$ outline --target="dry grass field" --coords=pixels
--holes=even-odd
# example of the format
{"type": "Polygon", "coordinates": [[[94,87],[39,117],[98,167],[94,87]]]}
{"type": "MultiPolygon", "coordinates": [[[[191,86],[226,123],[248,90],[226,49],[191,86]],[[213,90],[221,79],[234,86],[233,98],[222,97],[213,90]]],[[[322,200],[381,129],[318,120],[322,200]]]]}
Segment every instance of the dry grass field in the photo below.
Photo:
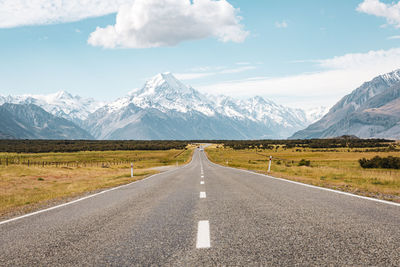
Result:
{"type": "Polygon", "coordinates": [[[270,174],[275,177],[284,178],[305,183],[344,191],[362,195],[369,196],[392,201],[400,202],[400,170],[388,169],[364,169],[360,167],[358,160],[361,158],[372,158],[377,155],[383,157],[391,156],[400,157],[400,152],[355,152],[355,149],[338,149],[335,152],[321,149],[315,150],[309,148],[295,149],[276,149],[266,150],[246,149],[234,150],[230,148],[226,148],[221,145],[213,145],[205,149],[208,155],[213,162],[227,166],[255,171],[263,173],[267,173],[267,160],[270,155],[274,157],[270,174]],[[302,159],[310,161],[310,166],[299,166],[299,163],[302,159]]]}
{"type": "Polygon", "coordinates": [[[157,172],[154,167],[183,164],[189,161],[193,152],[193,146],[186,150],[144,151],[117,151],[95,152],[60,153],[26,154],[0,153],[0,158],[3,162],[0,166],[0,218],[26,212],[59,202],[63,202],[86,193],[117,186],[135,181],[157,172]],[[130,168],[130,162],[134,162],[134,177],[131,179],[130,168]],[[16,164],[5,165],[6,159],[16,164]],[[29,159],[30,165],[26,165],[29,159]],[[26,164],[17,164],[22,162],[26,164]]]}

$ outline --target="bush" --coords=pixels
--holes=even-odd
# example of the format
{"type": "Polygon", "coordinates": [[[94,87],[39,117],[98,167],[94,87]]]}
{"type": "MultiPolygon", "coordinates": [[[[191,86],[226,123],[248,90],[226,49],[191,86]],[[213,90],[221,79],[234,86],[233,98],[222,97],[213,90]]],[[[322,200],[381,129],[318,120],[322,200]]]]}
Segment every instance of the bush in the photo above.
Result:
{"type": "Polygon", "coordinates": [[[302,159],[298,164],[298,166],[310,166],[310,160],[308,160],[302,159]]]}
{"type": "Polygon", "coordinates": [[[393,157],[391,156],[384,158],[377,156],[369,160],[364,158],[363,158],[359,160],[359,163],[362,168],[375,168],[394,169],[400,169],[400,157],[393,157]]]}

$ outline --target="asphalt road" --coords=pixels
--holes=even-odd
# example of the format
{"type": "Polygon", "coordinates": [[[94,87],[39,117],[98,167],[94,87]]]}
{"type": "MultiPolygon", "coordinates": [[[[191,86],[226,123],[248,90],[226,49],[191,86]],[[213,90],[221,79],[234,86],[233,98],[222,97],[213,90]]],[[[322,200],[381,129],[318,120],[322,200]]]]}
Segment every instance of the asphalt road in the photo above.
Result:
{"type": "Polygon", "coordinates": [[[234,265],[319,266],[323,265],[380,266],[400,266],[400,206],[383,203],[304,186],[238,170],[222,167],[209,162],[204,153],[197,151],[194,155],[192,162],[184,167],[160,174],[139,182],[97,195],[93,197],[41,213],[0,224],[0,266],[101,266],[164,265],[185,266],[234,265]]]}

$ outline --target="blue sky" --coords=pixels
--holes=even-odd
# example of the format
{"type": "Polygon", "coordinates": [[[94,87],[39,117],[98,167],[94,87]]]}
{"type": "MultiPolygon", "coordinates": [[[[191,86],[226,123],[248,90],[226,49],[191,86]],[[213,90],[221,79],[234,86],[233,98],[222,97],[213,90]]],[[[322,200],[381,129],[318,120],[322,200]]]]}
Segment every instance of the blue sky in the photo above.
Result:
{"type": "MultiPolygon", "coordinates": [[[[3,0],[0,7],[11,9],[5,16],[0,12],[0,94],[45,94],[63,90],[104,101],[113,100],[144,84],[145,80],[160,72],[172,72],[185,83],[206,93],[225,94],[241,98],[259,95],[273,100],[280,104],[296,107],[330,106],[365,81],[377,75],[400,68],[400,18],[391,16],[392,12],[382,12],[382,4],[389,10],[400,9],[397,2],[373,0],[311,0],[299,1],[265,0],[261,1],[231,0],[227,3],[235,9],[236,27],[239,32],[233,33],[223,28],[225,22],[201,25],[204,35],[198,37],[187,32],[170,41],[168,34],[182,31],[193,22],[189,19],[164,28],[156,23],[150,28],[162,38],[168,39],[165,44],[157,45],[145,43],[137,38],[127,44],[120,41],[123,36],[109,38],[103,33],[88,41],[92,33],[111,25],[115,25],[118,8],[122,18],[141,16],[139,11],[126,0],[121,0],[126,8],[106,6],[96,14],[90,14],[90,7],[71,7],[71,14],[78,14],[82,17],[72,16],[68,11],[62,12],[63,6],[54,9],[48,14],[60,12],[61,15],[49,18],[41,12],[33,10],[33,17],[28,20],[22,11],[29,8],[25,0],[16,0],[20,5],[17,10],[6,7],[12,0],[3,0]]],[[[30,0],[38,4],[50,0],[30,0]]],[[[175,1],[180,0],[151,0],[152,2],[175,1]]],[[[202,12],[201,8],[192,12],[202,12]]],[[[233,18],[231,13],[226,19],[233,18]]]]}

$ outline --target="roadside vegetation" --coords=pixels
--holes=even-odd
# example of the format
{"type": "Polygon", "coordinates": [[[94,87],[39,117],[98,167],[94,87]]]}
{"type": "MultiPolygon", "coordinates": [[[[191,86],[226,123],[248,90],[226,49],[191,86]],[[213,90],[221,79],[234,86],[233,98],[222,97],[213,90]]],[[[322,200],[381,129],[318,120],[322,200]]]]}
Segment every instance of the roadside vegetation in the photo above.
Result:
{"type": "Polygon", "coordinates": [[[185,141],[150,141],[128,140],[0,140],[0,152],[31,153],[63,152],[95,151],[121,151],[144,150],[160,150],[183,149],[191,142],[185,141]]]}
{"type": "Polygon", "coordinates": [[[360,166],[363,168],[374,168],[393,169],[400,169],[400,157],[393,157],[391,156],[384,158],[377,156],[373,157],[375,158],[369,159],[363,158],[359,160],[360,166]]]}
{"type": "Polygon", "coordinates": [[[190,161],[194,146],[188,146],[181,149],[175,149],[151,151],[140,150],[130,151],[89,151],[69,153],[0,153],[0,158],[3,162],[0,166],[0,218],[27,212],[49,205],[66,201],[90,192],[113,187],[132,182],[158,172],[157,167],[172,165],[181,165],[190,161]],[[130,170],[131,162],[133,162],[135,177],[131,178],[130,170]],[[5,164],[7,158],[8,164],[5,164]]]}
{"type": "Polygon", "coordinates": [[[273,176],[315,185],[382,199],[400,202],[400,170],[394,168],[390,169],[377,166],[366,169],[360,166],[360,162],[369,161],[378,162],[376,156],[380,157],[380,162],[384,162],[382,158],[389,159],[390,162],[397,162],[392,159],[400,156],[400,143],[389,141],[378,140],[375,144],[370,140],[368,146],[364,146],[367,142],[359,142],[359,146],[347,143],[346,145],[326,148],[298,145],[289,147],[279,141],[275,145],[272,140],[265,149],[259,146],[265,147],[265,144],[257,144],[256,140],[244,146],[240,144],[240,150],[234,141],[213,145],[205,149],[209,157],[215,163],[231,167],[252,170],[262,173],[267,173],[269,155],[273,157],[271,170],[270,174],[273,176]]]}

